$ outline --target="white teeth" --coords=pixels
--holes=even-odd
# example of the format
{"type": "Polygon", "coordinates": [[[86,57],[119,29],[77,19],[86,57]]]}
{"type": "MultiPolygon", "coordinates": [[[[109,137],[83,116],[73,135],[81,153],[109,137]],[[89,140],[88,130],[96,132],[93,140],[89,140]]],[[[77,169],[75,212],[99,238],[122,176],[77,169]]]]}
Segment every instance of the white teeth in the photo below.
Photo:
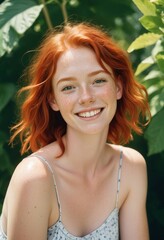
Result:
{"type": "Polygon", "coordinates": [[[79,113],[78,115],[81,117],[86,117],[84,118],[91,117],[92,117],[99,113],[101,110],[102,109],[98,109],[96,110],[95,110],[88,112],[79,113]]]}

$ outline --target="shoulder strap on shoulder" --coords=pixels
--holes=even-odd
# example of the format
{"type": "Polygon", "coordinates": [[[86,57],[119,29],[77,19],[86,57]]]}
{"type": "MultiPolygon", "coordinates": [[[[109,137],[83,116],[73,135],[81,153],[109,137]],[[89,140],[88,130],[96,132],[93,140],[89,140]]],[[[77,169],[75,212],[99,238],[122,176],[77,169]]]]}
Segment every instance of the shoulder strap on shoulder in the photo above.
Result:
{"type": "Polygon", "coordinates": [[[0,217],[0,231],[5,238],[7,239],[7,236],[4,231],[2,224],[2,214],[0,217]]]}
{"type": "Polygon", "coordinates": [[[52,175],[53,179],[53,181],[55,189],[57,200],[59,208],[59,216],[60,214],[59,218],[61,219],[61,206],[59,196],[58,189],[56,184],[55,175],[53,169],[51,165],[45,158],[41,156],[36,154],[32,154],[31,157],[36,157],[40,159],[44,164],[45,165],[47,166],[52,175]]]}
{"type": "Polygon", "coordinates": [[[116,202],[115,207],[118,208],[119,196],[120,190],[121,176],[122,165],[123,159],[123,152],[121,148],[120,155],[119,166],[118,171],[117,186],[117,187],[116,202]]]}

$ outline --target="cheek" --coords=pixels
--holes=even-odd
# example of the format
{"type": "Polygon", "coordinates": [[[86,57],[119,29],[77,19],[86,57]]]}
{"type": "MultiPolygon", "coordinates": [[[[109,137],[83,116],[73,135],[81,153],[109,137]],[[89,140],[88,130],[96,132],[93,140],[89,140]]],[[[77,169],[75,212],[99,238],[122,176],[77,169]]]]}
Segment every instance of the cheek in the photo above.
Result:
{"type": "Polygon", "coordinates": [[[112,100],[117,100],[117,94],[115,86],[109,86],[105,87],[102,91],[103,97],[109,101],[112,100]]]}
{"type": "Polygon", "coordinates": [[[67,112],[68,108],[69,110],[70,108],[73,104],[73,98],[70,96],[57,96],[56,101],[58,105],[60,111],[61,111],[67,112]]]}

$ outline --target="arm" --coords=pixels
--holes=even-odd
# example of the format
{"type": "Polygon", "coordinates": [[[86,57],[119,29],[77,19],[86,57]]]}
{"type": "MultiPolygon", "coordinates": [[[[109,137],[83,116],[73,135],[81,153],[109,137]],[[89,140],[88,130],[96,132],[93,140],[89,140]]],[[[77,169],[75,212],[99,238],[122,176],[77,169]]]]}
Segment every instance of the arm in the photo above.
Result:
{"type": "Polygon", "coordinates": [[[51,177],[47,173],[45,168],[41,162],[35,159],[35,160],[31,158],[23,160],[21,164],[20,163],[13,175],[11,182],[8,189],[7,196],[7,232],[8,240],[47,240],[47,232],[49,216],[51,211],[51,206],[50,201],[51,197],[52,181],[51,177]]]}
{"type": "Polygon", "coordinates": [[[146,205],[147,185],[147,176],[145,160],[143,158],[138,152],[134,151],[129,155],[132,160],[130,164],[129,165],[126,175],[126,181],[128,185],[129,183],[129,192],[125,202],[124,203],[121,208],[120,213],[120,230],[121,240],[147,240],[149,239],[148,228],[145,203],[146,205]]]}

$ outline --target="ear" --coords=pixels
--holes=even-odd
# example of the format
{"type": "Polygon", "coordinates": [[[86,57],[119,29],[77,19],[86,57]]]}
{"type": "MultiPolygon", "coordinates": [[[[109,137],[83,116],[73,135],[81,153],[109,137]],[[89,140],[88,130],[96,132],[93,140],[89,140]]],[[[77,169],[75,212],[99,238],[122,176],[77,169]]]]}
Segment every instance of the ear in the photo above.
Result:
{"type": "Polygon", "coordinates": [[[52,110],[57,111],[59,111],[59,108],[54,96],[55,95],[50,94],[48,98],[48,100],[49,104],[52,109],[52,110]]]}
{"type": "Polygon", "coordinates": [[[122,98],[123,90],[122,81],[120,79],[120,77],[119,77],[116,82],[116,92],[117,100],[121,99],[122,98]]]}

